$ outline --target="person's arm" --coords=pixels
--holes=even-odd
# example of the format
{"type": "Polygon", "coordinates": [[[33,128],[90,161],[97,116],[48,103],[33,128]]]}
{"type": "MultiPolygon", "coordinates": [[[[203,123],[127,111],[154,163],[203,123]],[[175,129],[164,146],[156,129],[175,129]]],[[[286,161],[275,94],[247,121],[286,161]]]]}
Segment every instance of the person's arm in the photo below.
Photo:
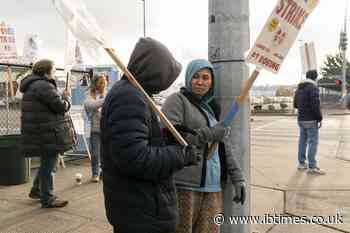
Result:
{"type": "Polygon", "coordinates": [[[162,106],[162,111],[173,125],[183,125],[185,124],[184,119],[184,103],[180,93],[175,93],[171,95],[165,100],[165,101],[162,106]]]}
{"type": "Polygon", "coordinates": [[[154,146],[150,145],[150,110],[146,102],[140,96],[124,94],[120,94],[116,100],[110,102],[108,106],[108,111],[107,122],[105,130],[107,130],[110,144],[108,153],[120,172],[128,176],[151,181],[158,181],[161,179],[167,178],[179,170],[182,169],[186,162],[185,155],[186,152],[183,146],[178,145],[166,146],[154,146]]]}
{"type": "MultiPolygon", "coordinates": [[[[192,129],[197,133],[193,134],[183,134],[186,141],[191,144],[201,147],[210,142],[217,142],[221,141],[230,128],[224,126],[221,122],[216,125],[212,127],[204,127],[197,129],[192,129]]],[[[184,114],[185,111],[184,106],[184,101],[178,92],[170,96],[165,102],[162,107],[162,110],[172,124],[177,125],[183,126],[185,128],[189,126],[185,125],[184,114]]]]}
{"type": "Polygon", "coordinates": [[[294,95],[293,101],[293,105],[296,110],[298,107],[297,101],[298,95],[298,90],[297,90],[294,95]]]}
{"type": "Polygon", "coordinates": [[[70,102],[64,98],[63,97],[63,96],[58,93],[58,91],[54,85],[46,81],[40,80],[35,83],[34,91],[34,95],[37,100],[45,105],[53,112],[58,114],[62,114],[69,111],[69,110],[71,106],[70,102]]]}
{"type": "Polygon", "coordinates": [[[239,145],[241,145],[240,141],[239,140],[239,130],[234,130],[232,131],[236,134],[233,135],[232,134],[230,138],[225,138],[223,147],[224,145],[226,163],[227,169],[227,175],[233,186],[235,191],[235,195],[233,200],[237,203],[239,203],[244,204],[246,196],[246,186],[244,177],[239,164],[237,160],[237,158],[242,156],[242,153],[239,145]]]}
{"type": "Polygon", "coordinates": [[[318,122],[321,122],[323,117],[322,116],[321,107],[320,109],[320,104],[319,91],[317,87],[315,87],[311,89],[310,93],[311,107],[312,111],[318,122]]]}

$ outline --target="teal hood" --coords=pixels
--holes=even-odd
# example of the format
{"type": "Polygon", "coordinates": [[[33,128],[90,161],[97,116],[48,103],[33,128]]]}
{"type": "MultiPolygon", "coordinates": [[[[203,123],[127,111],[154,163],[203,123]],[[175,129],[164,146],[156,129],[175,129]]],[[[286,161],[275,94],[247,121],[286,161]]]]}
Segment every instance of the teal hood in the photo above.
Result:
{"type": "Polygon", "coordinates": [[[202,69],[207,68],[211,70],[213,80],[212,85],[212,86],[205,96],[201,98],[200,102],[207,104],[211,101],[214,96],[214,92],[216,89],[216,85],[218,84],[217,77],[216,77],[214,72],[213,65],[208,61],[204,59],[195,59],[197,60],[192,60],[188,65],[186,70],[185,79],[185,85],[188,92],[192,93],[192,88],[191,83],[193,75],[197,72],[202,69]]]}

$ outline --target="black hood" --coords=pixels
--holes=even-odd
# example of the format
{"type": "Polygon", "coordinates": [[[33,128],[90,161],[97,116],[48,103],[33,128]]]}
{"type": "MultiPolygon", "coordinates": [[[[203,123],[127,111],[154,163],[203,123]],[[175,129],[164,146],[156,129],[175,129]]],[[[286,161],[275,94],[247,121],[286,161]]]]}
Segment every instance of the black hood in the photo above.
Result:
{"type": "Polygon", "coordinates": [[[56,86],[56,84],[54,80],[50,80],[46,77],[42,77],[37,75],[31,74],[21,80],[20,86],[20,90],[23,94],[33,82],[40,80],[44,80],[49,82],[56,86]]]}
{"type": "Polygon", "coordinates": [[[157,41],[151,38],[141,38],[136,44],[129,61],[128,68],[130,72],[134,75],[136,79],[145,90],[149,94],[154,94],[164,90],[168,88],[177,78],[181,71],[181,64],[176,61],[173,56],[170,52],[164,45],[157,41]]]}

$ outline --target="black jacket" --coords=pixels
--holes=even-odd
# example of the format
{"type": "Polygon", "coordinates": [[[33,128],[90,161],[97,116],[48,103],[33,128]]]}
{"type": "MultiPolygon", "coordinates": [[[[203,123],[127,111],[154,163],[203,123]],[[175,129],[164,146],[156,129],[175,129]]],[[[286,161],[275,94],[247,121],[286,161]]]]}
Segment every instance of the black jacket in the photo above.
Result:
{"type": "MultiPolygon", "coordinates": [[[[102,110],[101,127],[101,134],[102,144],[101,149],[103,176],[103,185],[107,218],[111,224],[116,226],[119,233],[139,233],[150,232],[154,233],[175,232],[177,213],[175,188],[173,180],[173,174],[184,166],[182,145],[165,146],[158,120],[141,92],[134,87],[124,76],[120,81],[115,84],[106,97],[102,110]]],[[[137,43],[130,60],[128,67],[147,92],[151,94],[168,88],[178,75],[181,69],[168,50],[161,44],[149,38],[143,38],[137,43]]]]}
{"type": "Polygon", "coordinates": [[[322,121],[322,115],[320,107],[319,90],[316,83],[310,79],[306,79],[299,84],[294,97],[294,108],[298,108],[298,121],[310,121],[315,120],[319,122],[322,121]]]}
{"type": "Polygon", "coordinates": [[[47,78],[34,75],[29,75],[22,80],[20,86],[20,91],[23,92],[23,96],[21,106],[21,130],[22,150],[26,157],[39,156],[49,151],[54,152],[61,153],[72,148],[73,142],[73,134],[70,122],[69,117],[66,113],[70,108],[70,103],[61,97],[57,90],[55,81],[47,78]]]}

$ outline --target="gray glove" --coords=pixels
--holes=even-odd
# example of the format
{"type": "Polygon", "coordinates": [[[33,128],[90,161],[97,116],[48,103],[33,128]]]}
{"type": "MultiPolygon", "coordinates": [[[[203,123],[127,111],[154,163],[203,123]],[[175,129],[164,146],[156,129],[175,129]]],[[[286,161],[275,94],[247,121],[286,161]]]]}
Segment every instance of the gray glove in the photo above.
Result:
{"type": "Polygon", "coordinates": [[[195,147],[197,146],[189,145],[184,148],[183,158],[184,164],[184,166],[189,166],[198,165],[201,160],[202,154],[201,156],[201,151],[200,151],[195,147]]]}
{"type": "Polygon", "coordinates": [[[244,181],[236,181],[238,182],[233,182],[233,186],[235,191],[235,195],[233,199],[234,202],[244,204],[246,196],[246,185],[244,181]]]}
{"type": "Polygon", "coordinates": [[[223,123],[224,122],[220,122],[215,125],[215,126],[211,127],[207,127],[194,130],[196,133],[196,135],[192,134],[188,134],[185,136],[185,140],[190,144],[197,145],[195,146],[202,147],[206,144],[210,142],[217,142],[222,141],[223,138],[228,135],[230,131],[230,127],[225,127],[223,123]]]}

